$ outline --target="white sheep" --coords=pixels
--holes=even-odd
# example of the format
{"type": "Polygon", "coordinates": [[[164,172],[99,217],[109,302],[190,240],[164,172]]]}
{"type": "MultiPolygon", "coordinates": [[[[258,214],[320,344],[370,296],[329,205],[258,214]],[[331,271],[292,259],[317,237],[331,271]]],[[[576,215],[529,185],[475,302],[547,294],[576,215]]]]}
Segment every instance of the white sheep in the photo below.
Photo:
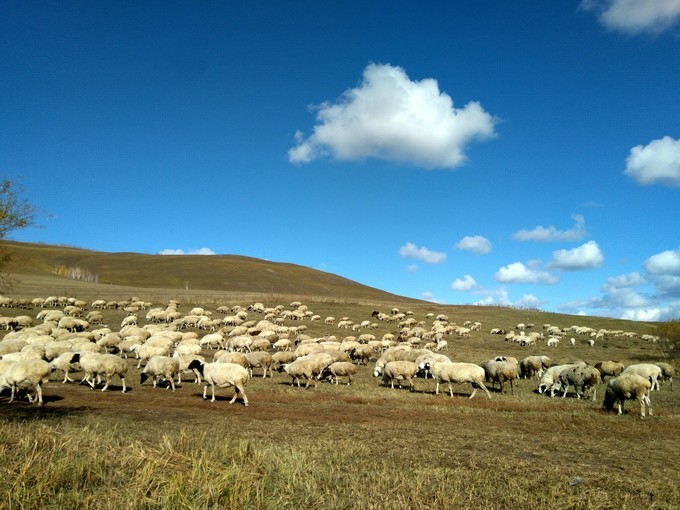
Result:
{"type": "Polygon", "coordinates": [[[621,373],[621,375],[634,373],[648,379],[652,385],[650,391],[659,390],[659,380],[662,376],[662,369],[657,365],[649,363],[642,363],[640,364],[635,364],[627,366],[621,373]]]}
{"type": "Polygon", "coordinates": [[[429,372],[436,381],[435,394],[439,394],[439,385],[444,382],[448,383],[450,397],[453,397],[452,384],[464,384],[468,383],[472,385],[473,390],[469,398],[473,398],[476,393],[477,389],[483,389],[490,400],[490,394],[484,383],[486,374],[484,368],[478,365],[471,363],[456,363],[448,361],[431,363],[426,360],[419,365],[419,370],[424,370],[429,372]]]}
{"type": "Polygon", "coordinates": [[[198,370],[204,381],[203,400],[207,399],[207,386],[211,385],[212,395],[211,402],[215,402],[215,387],[226,388],[233,386],[235,390],[235,394],[229,403],[233,404],[240,393],[244,406],[248,406],[248,399],[245,392],[245,386],[249,377],[247,369],[239,365],[231,363],[204,363],[198,360],[194,360],[190,364],[188,368],[198,370]]]}
{"type": "Polygon", "coordinates": [[[297,386],[300,387],[300,379],[304,377],[307,381],[305,387],[307,389],[311,381],[321,377],[324,369],[335,361],[332,356],[326,353],[318,353],[300,357],[291,363],[283,365],[280,369],[287,373],[292,379],[292,384],[297,383],[297,386]]]}
{"type": "Polygon", "coordinates": [[[64,372],[64,379],[61,383],[74,382],[74,380],[69,377],[69,373],[76,370],[79,357],[75,355],[75,353],[71,351],[66,351],[51,360],[50,364],[54,370],[60,370],[64,372]]]}
{"type": "Polygon", "coordinates": [[[641,417],[645,418],[645,407],[647,411],[647,416],[653,416],[649,394],[652,387],[652,383],[649,379],[634,373],[627,373],[611,379],[607,385],[603,406],[604,409],[609,411],[613,410],[615,404],[618,404],[618,415],[623,414],[624,400],[637,400],[640,404],[640,409],[641,417]]]}
{"type": "Polygon", "coordinates": [[[670,390],[673,391],[673,378],[676,372],[674,367],[668,363],[662,362],[654,363],[663,371],[659,379],[659,382],[666,380],[668,380],[670,385],[670,390]]]}
{"type": "Polygon", "coordinates": [[[597,362],[594,366],[600,373],[601,378],[602,382],[605,382],[605,376],[615,377],[621,374],[621,373],[625,368],[623,364],[617,361],[605,361],[603,362],[597,362]]]}
{"type": "Polygon", "coordinates": [[[382,375],[382,379],[385,384],[390,383],[391,389],[394,389],[394,380],[398,382],[399,388],[401,388],[401,381],[407,381],[409,384],[409,390],[414,392],[414,387],[413,378],[415,377],[419,367],[412,361],[400,360],[398,361],[390,361],[381,367],[377,366],[374,371],[374,376],[378,376],[382,375]]]}
{"type": "MultiPolygon", "coordinates": [[[[538,390],[539,394],[544,393],[551,389],[562,371],[575,365],[575,362],[570,364],[565,364],[552,366],[546,369],[539,381],[538,390]]],[[[551,393],[551,397],[554,396],[554,389],[551,393]]]]}
{"type": "Polygon", "coordinates": [[[135,345],[130,348],[134,352],[139,359],[137,368],[141,368],[142,361],[147,362],[152,356],[167,356],[170,354],[172,342],[171,341],[170,346],[164,345],[155,345],[152,343],[148,343],[152,340],[150,338],[147,342],[141,345],[135,345]]]}
{"type": "Polygon", "coordinates": [[[340,362],[335,362],[326,367],[322,373],[322,378],[329,378],[332,384],[334,379],[337,386],[340,377],[348,377],[347,385],[351,385],[358,370],[357,365],[346,361],[338,361],[340,362]]]}
{"type": "Polygon", "coordinates": [[[177,374],[177,384],[181,384],[182,382],[181,376],[182,372],[193,372],[195,376],[194,384],[198,384],[201,382],[201,378],[200,373],[196,370],[190,370],[189,367],[190,363],[195,360],[200,360],[201,362],[205,362],[205,358],[203,356],[190,354],[178,355],[177,356],[175,352],[173,355],[178,361],[179,365],[179,370],[177,374]]]}
{"type": "Polygon", "coordinates": [[[253,375],[252,372],[254,368],[262,368],[263,372],[262,378],[266,378],[268,370],[269,371],[270,377],[273,378],[272,363],[273,365],[272,355],[264,351],[255,351],[253,352],[245,353],[248,361],[248,368],[251,379],[253,375]]]}
{"type": "Polygon", "coordinates": [[[179,365],[179,361],[177,358],[165,356],[152,356],[149,360],[140,375],[140,386],[150,377],[153,379],[153,387],[155,388],[159,379],[163,378],[168,381],[173,392],[175,391],[174,377],[179,374],[180,369],[179,365]]]}
{"type": "MultiPolygon", "coordinates": [[[[38,405],[43,405],[42,388],[42,384],[48,382],[52,369],[49,363],[43,360],[37,359],[27,359],[13,362],[6,367],[0,374],[0,391],[5,388],[11,388],[11,396],[9,402],[13,402],[16,394],[16,390],[22,387],[32,386],[36,392],[38,405]]],[[[34,402],[29,393],[29,401],[34,402]]]]}
{"type": "Polygon", "coordinates": [[[127,392],[125,377],[127,373],[128,367],[127,363],[117,355],[84,352],[82,353],[77,353],[79,362],[81,367],[85,373],[85,376],[81,382],[86,382],[90,385],[91,389],[95,389],[95,379],[100,379],[103,375],[105,382],[104,386],[101,391],[105,391],[109,385],[113,376],[117,375],[121,379],[123,393],[127,392]]]}
{"type": "Polygon", "coordinates": [[[516,360],[502,357],[498,357],[481,364],[486,374],[486,381],[491,381],[493,389],[495,387],[495,383],[498,382],[500,387],[500,392],[503,393],[504,382],[509,381],[511,389],[511,394],[514,394],[514,380],[519,379],[518,363],[516,360]]]}

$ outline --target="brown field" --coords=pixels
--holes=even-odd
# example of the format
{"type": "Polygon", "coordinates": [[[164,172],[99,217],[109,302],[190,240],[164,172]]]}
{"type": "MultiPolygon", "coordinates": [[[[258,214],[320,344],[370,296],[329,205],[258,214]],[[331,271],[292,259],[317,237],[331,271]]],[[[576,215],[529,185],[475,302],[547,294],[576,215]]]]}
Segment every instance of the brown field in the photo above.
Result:
{"type": "MultiPolygon", "coordinates": [[[[536,380],[520,380],[513,395],[494,391],[490,401],[480,392],[470,401],[470,387],[454,387],[455,397],[433,395],[434,382],[418,378],[415,391],[391,389],[372,376],[372,363],[361,368],[353,386],[320,383],[308,390],[292,386],[288,375],[275,373],[273,379],[256,376],[247,383],[249,406],[227,404],[233,390],[219,390],[217,403],[202,400],[202,387],[186,381],[175,392],[140,384],[136,360],[130,360],[126,395],[115,378],[110,391],[93,391],[83,384],[61,384],[56,373],[44,388],[45,405],[40,408],[23,400],[8,405],[6,391],[0,397],[0,508],[378,508],[601,509],[680,508],[680,488],[677,459],[680,442],[680,390],[671,391],[667,383],[651,395],[655,417],[640,419],[637,403],[628,402],[623,416],[601,411],[604,384],[598,387],[597,401],[545,397],[536,393],[536,380]]],[[[270,281],[257,284],[266,291],[173,288],[148,283],[154,278],[155,264],[148,265],[143,285],[73,282],[26,263],[14,266],[17,280],[12,298],[62,295],[84,299],[128,299],[133,295],[163,306],[171,299],[179,299],[183,313],[198,305],[214,310],[221,305],[247,305],[259,300],[269,307],[299,299],[322,318],[348,316],[356,323],[369,318],[374,308],[387,312],[395,306],[423,321],[427,312],[446,313],[452,322],[481,321],[483,330],[464,340],[450,335],[445,353],[457,361],[479,362],[500,354],[522,358],[531,354],[548,354],[555,362],[619,360],[624,363],[662,361],[662,354],[656,344],[622,337],[600,340],[591,348],[581,336],[574,348],[564,339],[558,347],[520,347],[488,332],[493,326],[511,330],[519,322],[565,326],[577,325],[654,334],[656,325],[593,317],[580,317],[506,308],[437,305],[404,299],[362,286],[352,290],[352,282],[328,278],[324,283],[314,282],[309,268],[298,280],[297,266],[284,266],[291,283],[283,290],[270,281]],[[318,292],[319,285],[330,287],[328,293],[318,292]]],[[[321,322],[304,321],[310,336],[334,335],[339,339],[354,333],[321,322]]],[[[117,329],[126,312],[108,309],[103,315],[112,329],[117,329]]],[[[1,308],[0,315],[34,315],[40,310],[1,308]]],[[[375,336],[398,330],[395,324],[379,323],[375,336]]],[[[42,247],[57,258],[67,256],[54,247],[42,247]]],[[[186,257],[192,262],[207,258],[186,257]]],[[[248,318],[262,318],[251,311],[248,318]]]]}

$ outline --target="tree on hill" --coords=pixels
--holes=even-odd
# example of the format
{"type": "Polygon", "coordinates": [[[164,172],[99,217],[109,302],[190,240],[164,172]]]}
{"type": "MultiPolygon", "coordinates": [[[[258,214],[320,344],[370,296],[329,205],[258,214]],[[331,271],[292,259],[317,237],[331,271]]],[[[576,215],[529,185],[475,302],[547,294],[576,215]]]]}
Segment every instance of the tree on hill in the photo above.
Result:
{"type": "MultiPolygon", "coordinates": [[[[20,197],[23,189],[10,179],[5,179],[0,182],[0,239],[6,239],[11,232],[32,226],[35,222],[36,210],[25,200],[20,197]]],[[[0,290],[4,291],[12,286],[12,281],[7,274],[0,274],[0,290]]],[[[10,254],[0,252],[0,272],[10,259],[10,254]]]]}

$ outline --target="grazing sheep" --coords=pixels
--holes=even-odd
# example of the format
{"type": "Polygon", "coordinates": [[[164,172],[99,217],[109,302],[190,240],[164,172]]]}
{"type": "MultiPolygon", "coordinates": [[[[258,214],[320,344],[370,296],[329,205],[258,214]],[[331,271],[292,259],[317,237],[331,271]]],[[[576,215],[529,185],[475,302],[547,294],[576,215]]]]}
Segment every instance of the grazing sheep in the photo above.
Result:
{"type": "Polygon", "coordinates": [[[654,363],[662,370],[661,376],[659,378],[659,382],[663,381],[668,380],[670,384],[670,390],[673,391],[673,376],[675,376],[675,368],[671,365],[667,363],[663,362],[654,363]]]}
{"type": "Polygon", "coordinates": [[[170,354],[172,342],[170,342],[170,346],[166,345],[155,345],[152,343],[148,343],[152,340],[150,338],[147,342],[141,345],[135,345],[131,347],[139,359],[137,368],[141,368],[142,361],[147,362],[152,356],[167,356],[170,354]]]}
{"type": "Polygon", "coordinates": [[[179,365],[179,361],[177,358],[165,356],[152,356],[142,371],[140,377],[140,386],[150,377],[153,379],[153,387],[155,388],[159,379],[163,378],[168,381],[173,392],[175,391],[174,377],[179,374],[180,369],[179,365]]]}
{"type": "Polygon", "coordinates": [[[473,398],[476,393],[477,389],[483,389],[490,400],[490,394],[484,383],[486,374],[484,368],[478,365],[472,363],[436,362],[431,363],[425,360],[418,366],[419,370],[428,371],[436,381],[435,394],[438,395],[440,383],[444,382],[448,383],[450,397],[453,397],[452,384],[464,384],[469,383],[473,386],[473,391],[469,398],[473,398]]]}
{"type": "Polygon", "coordinates": [[[521,360],[519,365],[520,369],[520,377],[525,378],[523,379],[531,378],[535,375],[540,374],[543,368],[543,362],[539,356],[528,356],[521,360]]]}
{"type": "Polygon", "coordinates": [[[503,358],[497,358],[486,362],[482,365],[486,375],[486,381],[491,381],[493,390],[497,381],[500,387],[500,391],[502,394],[505,381],[509,381],[511,389],[511,394],[514,394],[514,380],[519,379],[518,365],[507,359],[503,358]]]}
{"type": "Polygon", "coordinates": [[[262,368],[263,372],[262,378],[266,378],[268,370],[271,378],[273,378],[272,363],[273,365],[272,355],[264,351],[255,351],[246,354],[248,362],[248,368],[251,379],[253,376],[253,368],[262,368]]]}
{"type": "Polygon", "coordinates": [[[316,378],[320,378],[324,369],[335,361],[332,356],[326,353],[318,353],[300,357],[291,363],[284,365],[280,368],[292,377],[292,384],[297,383],[297,386],[300,387],[300,378],[305,378],[307,381],[305,387],[307,389],[311,381],[316,378]]]}
{"type": "MultiPolygon", "coordinates": [[[[31,386],[35,388],[38,405],[43,405],[42,388],[42,384],[48,382],[52,369],[49,363],[43,360],[37,359],[27,359],[13,362],[6,367],[0,374],[0,392],[5,388],[11,388],[11,395],[9,403],[13,402],[16,394],[16,390],[21,387],[31,386]]],[[[29,403],[33,401],[29,393],[29,403]]]]}
{"type": "Polygon", "coordinates": [[[399,361],[391,361],[387,363],[381,368],[377,366],[374,371],[374,376],[382,376],[383,381],[386,385],[389,381],[391,389],[394,389],[394,380],[398,382],[399,388],[401,388],[401,381],[403,380],[409,382],[409,391],[414,391],[414,386],[413,379],[418,371],[418,367],[414,362],[410,361],[401,360],[399,361]]]}
{"type": "MultiPolygon", "coordinates": [[[[538,390],[539,394],[544,393],[551,389],[562,371],[575,365],[577,365],[574,363],[570,364],[556,365],[548,368],[543,374],[539,382],[538,390]]],[[[554,395],[554,390],[551,391],[551,397],[555,396],[554,395]]]]}
{"type": "Polygon", "coordinates": [[[194,360],[190,364],[188,368],[198,370],[204,381],[204,385],[203,400],[207,399],[207,386],[211,385],[212,395],[211,402],[215,402],[215,386],[222,388],[234,387],[235,393],[233,397],[228,403],[233,404],[240,393],[244,406],[248,406],[248,399],[245,392],[245,386],[249,377],[247,369],[239,365],[231,363],[204,363],[198,360],[194,360]]]}
{"type": "Polygon", "coordinates": [[[651,390],[659,390],[659,379],[662,375],[662,369],[656,365],[648,363],[642,363],[640,364],[635,364],[627,366],[621,373],[621,375],[633,373],[641,376],[649,380],[652,383],[651,390]]]}
{"type": "Polygon", "coordinates": [[[183,372],[191,372],[195,374],[194,384],[198,384],[201,382],[201,378],[200,373],[196,370],[190,370],[189,367],[190,363],[195,360],[200,360],[201,362],[205,362],[205,358],[203,356],[190,354],[178,355],[176,353],[172,355],[178,360],[179,366],[179,370],[177,374],[177,384],[180,385],[182,384],[182,379],[181,377],[183,372]]]}
{"type": "Polygon", "coordinates": [[[609,411],[613,410],[614,405],[618,403],[618,415],[623,414],[624,400],[637,400],[640,404],[640,409],[641,417],[645,418],[645,407],[647,411],[647,416],[653,416],[649,394],[652,388],[652,383],[649,379],[634,373],[627,373],[611,379],[607,385],[603,406],[604,409],[609,411]]]}
{"type": "Polygon", "coordinates": [[[601,379],[599,370],[594,367],[583,365],[578,365],[562,370],[555,383],[555,390],[564,389],[562,398],[566,397],[570,385],[574,386],[577,398],[585,397],[585,390],[589,388],[592,392],[592,400],[596,400],[596,384],[600,383],[601,379]]]}
{"type": "Polygon", "coordinates": [[[76,382],[69,377],[69,373],[76,370],[76,366],[80,357],[70,350],[62,353],[50,361],[50,364],[54,370],[60,370],[64,372],[64,379],[61,383],[72,382],[76,382]]]}
{"type": "Polygon", "coordinates": [[[244,367],[248,369],[249,365],[248,357],[243,353],[238,352],[222,351],[216,351],[216,352],[213,358],[213,363],[234,363],[244,367]]]}
{"type": "Polygon", "coordinates": [[[351,385],[358,370],[357,365],[346,361],[338,361],[340,362],[335,362],[326,367],[322,373],[322,378],[326,379],[329,378],[332,384],[334,379],[337,386],[340,377],[348,377],[347,385],[351,385]]]}
{"type": "Polygon", "coordinates": [[[123,359],[116,355],[85,352],[80,353],[76,353],[81,367],[85,373],[85,376],[81,382],[86,382],[90,385],[91,389],[95,389],[95,379],[100,379],[103,375],[105,382],[104,386],[101,391],[105,391],[108,387],[113,376],[116,375],[121,379],[123,393],[127,392],[125,377],[128,369],[128,365],[123,359]]]}
{"type": "Polygon", "coordinates": [[[594,366],[600,373],[602,382],[605,382],[605,376],[615,377],[621,374],[624,369],[624,365],[617,361],[605,361],[603,362],[597,362],[594,366]]]}

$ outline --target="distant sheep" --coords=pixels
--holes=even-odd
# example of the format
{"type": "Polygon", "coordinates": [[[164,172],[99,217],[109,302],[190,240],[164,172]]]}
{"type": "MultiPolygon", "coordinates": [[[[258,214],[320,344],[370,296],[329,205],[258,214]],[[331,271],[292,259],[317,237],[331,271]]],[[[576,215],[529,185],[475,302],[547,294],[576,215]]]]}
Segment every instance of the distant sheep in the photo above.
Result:
{"type": "Polygon", "coordinates": [[[603,403],[603,408],[609,411],[613,410],[615,404],[618,405],[618,415],[623,414],[624,404],[624,400],[637,400],[640,404],[640,411],[641,417],[645,418],[645,408],[647,416],[653,416],[649,394],[652,388],[652,384],[649,379],[634,373],[627,373],[614,378],[608,382],[603,403]]]}

